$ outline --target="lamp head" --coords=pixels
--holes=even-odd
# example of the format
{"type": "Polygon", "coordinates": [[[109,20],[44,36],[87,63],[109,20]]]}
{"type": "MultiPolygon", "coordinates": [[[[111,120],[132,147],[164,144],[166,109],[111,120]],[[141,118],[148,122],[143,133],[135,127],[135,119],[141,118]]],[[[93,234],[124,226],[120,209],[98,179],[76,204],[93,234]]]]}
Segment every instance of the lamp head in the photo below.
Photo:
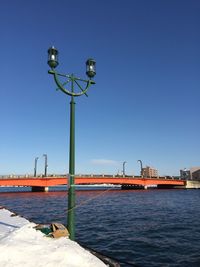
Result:
{"type": "Polygon", "coordinates": [[[86,73],[89,78],[93,78],[96,74],[96,61],[93,59],[91,58],[87,60],[86,63],[86,73]]]}
{"type": "Polygon", "coordinates": [[[48,51],[48,64],[52,69],[57,67],[58,63],[59,65],[58,60],[58,50],[53,46],[49,48],[48,51]]]}

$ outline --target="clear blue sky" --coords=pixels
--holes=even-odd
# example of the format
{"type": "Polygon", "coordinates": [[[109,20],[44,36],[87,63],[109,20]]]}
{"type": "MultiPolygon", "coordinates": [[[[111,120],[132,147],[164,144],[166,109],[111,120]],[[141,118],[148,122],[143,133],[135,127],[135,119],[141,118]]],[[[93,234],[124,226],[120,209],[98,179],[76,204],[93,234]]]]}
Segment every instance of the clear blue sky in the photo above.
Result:
{"type": "Polygon", "coordinates": [[[39,156],[38,172],[44,172],[44,158],[41,154],[48,153],[49,173],[68,173],[69,127],[69,98],[56,89],[52,76],[48,74],[47,49],[53,44],[59,51],[59,71],[66,73],[72,73],[85,78],[85,62],[88,57],[95,57],[97,64],[96,85],[88,91],[89,97],[82,96],[76,99],[76,173],[108,173],[115,174],[122,169],[122,162],[127,160],[126,169],[127,174],[139,174],[138,158],[142,160],[144,165],[149,165],[158,169],[161,175],[178,175],[181,168],[200,165],[200,142],[199,138],[200,128],[199,120],[200,108],[200,1],[196,0],[100,0],[64,0],[53,1],[29,0],[2,0],[0,10],[1,55],[0,106],[0,174],[19,173],[33,173],[34,158],[39,156]]]}

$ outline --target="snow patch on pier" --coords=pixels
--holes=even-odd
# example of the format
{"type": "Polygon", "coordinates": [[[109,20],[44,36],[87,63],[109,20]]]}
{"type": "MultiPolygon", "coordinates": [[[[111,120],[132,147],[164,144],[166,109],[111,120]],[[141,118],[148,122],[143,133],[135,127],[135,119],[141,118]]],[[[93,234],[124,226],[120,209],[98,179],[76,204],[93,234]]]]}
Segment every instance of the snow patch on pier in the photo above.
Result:
{"type": "Polygon", "coordinates": [[[4,208],[0,210],[0,266],[3,267],[41,267],[79,267],[105,267],[106,265],[101,261],[83,248],[77,243],[65,237],[55,239],[47,237],[41,232],[33,228],[37,225],[19,216],[13,216],[14,214],[4,208]]]}

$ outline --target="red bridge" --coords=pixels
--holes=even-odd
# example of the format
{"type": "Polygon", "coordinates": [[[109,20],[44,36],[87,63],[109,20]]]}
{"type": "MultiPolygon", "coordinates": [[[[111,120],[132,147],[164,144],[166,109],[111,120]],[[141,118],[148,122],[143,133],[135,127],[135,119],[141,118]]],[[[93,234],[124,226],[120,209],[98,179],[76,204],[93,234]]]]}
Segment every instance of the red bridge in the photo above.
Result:
{"type": "MultiPolygon", "coordinates": [[[[164,187],[165,188],[181,186],[186,186],[186,180],[174,179],[168,179],[164,177],[152,178],[147,178],[127,176],[125,177],[119,176],[115,176],[107,175],[109,176],[97,175],[92,176],[86,175],[82,176],[75,176],[75,184],[78,185],[107,184],[120,185],[124,188],[134,188],[141,187],[145,188],[152,186],[157,186],[160,188],[164,187]]],[[[28,186],[32,187],[33,191],[47,191],[49,186],[67,185],[68,180],[66,176],[58,176],[54,177],[13,177],[15,178],[9,177],[0,177],[0,186],[28,186]]]]}

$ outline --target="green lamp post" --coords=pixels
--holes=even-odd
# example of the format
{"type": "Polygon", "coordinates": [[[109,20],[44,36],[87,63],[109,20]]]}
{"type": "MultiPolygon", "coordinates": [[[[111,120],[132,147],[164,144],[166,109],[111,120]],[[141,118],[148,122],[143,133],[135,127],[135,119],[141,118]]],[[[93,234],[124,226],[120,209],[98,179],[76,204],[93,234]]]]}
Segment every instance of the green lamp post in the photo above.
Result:
{"type": "Polygon", "coordinates": [[[136,161],[140,163],[140,174],[142,178],[143,176],[143,165],[142,160],[140,160],[136,161]]]}
{"type": "Polygon", "coordinates": [[[44,173],[44,177],[47,177],[47,169],[48,165],[47,160],[47,154],[43,154],[43,155],[45,159],[45,166],[44,173]]]}
{"type": "Polygon", "coordinates": [[[37,164],[39,157],[36,157],[35,159],[34,172],[34,177],[38,176],[37,175],[37,164]]]}
{"type": "Polygon", "coordinates": [[[75,186],[74,182],[75,176],[75,103],[74,98],[80,96],[84,95],[88,96],[87,91],[91,85],[96,84],[92,79],[96,74],[95,66],[96,64],[95,60],[89,58],[86,62],[86,73],[89,79],[83,79],[76,77],[72,74],[70,75],[66,74],[62,74],[55,71],[55,69],[58,65],[58,50],[54,47],[50,47],[48,50],[48,64],[50,67],[52,69],[47,72],[53,75],[55,82],[58,87],[58,90],[60,90],[67,95],[71,96],[70,109],[70,135],[69,158],[69,167],[68,190],[68,212],[67,223],[71,241],[72,240],[75,240],[75,186]],[[71,84],[70,89],[66,89],[66,85],[68,85],[71,84]],[[59,80],[62,78],[66,79],[64,83],[59,80]]]}
{"type": "Polygon", "coordinates": [[[125,164],[128,162],[124,161],[123,164],[123,172],[122,170],[123,174],[123,176],[124,178],[126,174],[125,173],[125,164]]]}

